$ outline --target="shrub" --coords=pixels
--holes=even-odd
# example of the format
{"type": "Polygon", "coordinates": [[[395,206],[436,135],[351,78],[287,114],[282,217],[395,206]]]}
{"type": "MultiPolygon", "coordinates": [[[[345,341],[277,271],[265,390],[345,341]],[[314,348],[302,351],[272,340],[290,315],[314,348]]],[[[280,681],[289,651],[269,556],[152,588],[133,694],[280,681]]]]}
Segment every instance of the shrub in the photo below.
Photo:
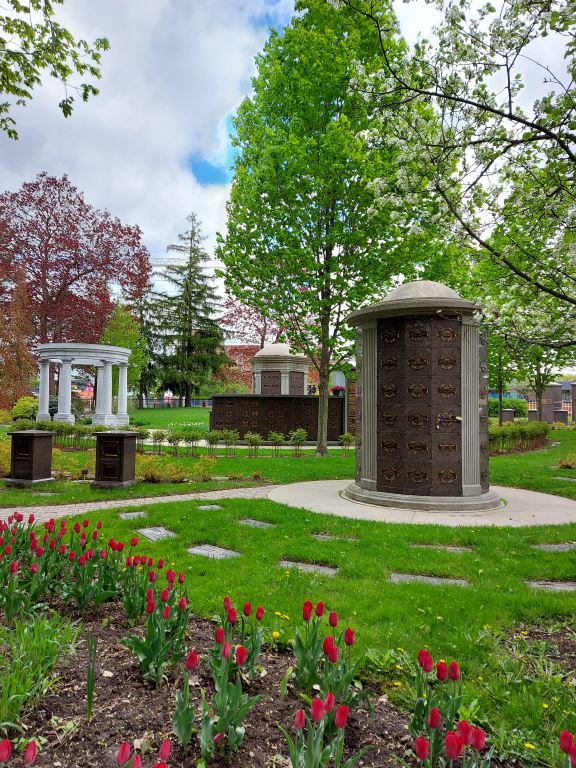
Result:
{"type": "Polygon", "coordinates": [[[307,431],[303,428],[299,428],[295,430],[292,430],[289,434],[289,442],[293,448],[295,458],[301,456],[301,450],[302,446],[307,439],[308,435],[307,431]]]}
{"type": "Polygon", "coordinates": [[[564,430],[569,429],[568,425],[562,422],[556,421],[550,425],[550,429],[553,430],[564,430]]]}
{"type": "Polygon", "coordinates": [[[187,427],[182,430],[183,436],[183,440],[188,448],[187,455],[195,455],[198,442],[202,439],[203,433],[198,430],[188,427],[187,427]]]}
{"type": "Polygon", "coordinates": [[[501,426],[489,426],[489,448],[491,454],[506,453],[516,451],[521,451],[532,450],[540,448],[545,444],[548,433],[550,429],[550,425],[544,422],[528,422],[524,423],[511,423],[501,426]]]}
{"type": "Polygon", "coordinates": [[[155,483],[167,482],[168,483],[181,483],[185,481],[185,475],[182,468],[164,459],[152,455],[138,454],[136,457],[136,476],[146,482],[155,483]]]}
{"type": "MultiPolygon", "coordinates": [[[[513,409],[515,418],[528,418],[528,402],[522,398],[507,397],[503,399],[503,409],[513,409]]],[[[498,417],[499,413],[499,399],[490,397],[488,400],[488,415],[491,417],[498,417]]]]}
{"type": "Polygon", "coordinates": [[[238,430],[222,430],[221,435],[222,442],[224,443],[225,447],[226,457],[235,456],[235,447],[238,443],[240,438],[238,430]]]}
{"type": "Polygon", "coordinates": [[[12,421],[12,417],[9,411],[5,409],[0,408],[0,424],[10,424],[12,421]]]}
{"type": "Polygon", "coordinates": [[[258,433],[251,432],[247,432],[244,436],[244,440],[248,448],[248,453],[249,457],[256,457],[259,449],[262,443],[262,436],[258,433]]]}
{"type": "Polygon", "coordinates": [[[348,455],[350,451],[350,448],[354,445],[355,441],[355,435],[351,433],[345,433],[339,437],[340,442],[341,442],[344,454],[348,455]]]}
{"type": "Polygon", "coordinates": [[[11,467],[11,445],[10,440],[2,439],[4,440],[0,440],[0,477],[7,477],[10,475],[11,467]]]}
{"type": "Polygon", "coordinates": [[[559,468],[568,469],[576,469],[576,452],[571,452],[566,456],[558,460],[557,465],[559,468]]]}
{"type": "Polygon", "coordinates": [[[222,431],[218,430],[211,430],[206,432],[204,436],[210,450],[210,455],[216,455],[216,449],[217,443],[223,440],[223,435],[222,431]]]}
{"type": "Polygon", "coordinates": [[[151,434],[154,446],[154,450],[160,455],[162,451],[162,442],[166,439],[167,433],[163,430],[154,430],[151,434]]]}
{"type": "Polygon", "coordinates": [[[30,396],[24,396],[19,399],[12,408],[10,413],[14,420],[25,419],[34,420],[38,411],[38,402],[37,398],[30,396]]]}
{"type": "Polygon", "coordinates": [[[274,451],[274,455],[278,457],[280,447],[284,444],[285,440],[285,434],[278,432],[272,431],[268,433],[267,440],[273,445],[274,451]]]}
{"type": "Polygon", "coordinates": [[[216,466],[216,462],[214,458],[207,456],[202,456],[196,461],[192,467],[192,477],[204,481],[209,481],[216,466]]]}

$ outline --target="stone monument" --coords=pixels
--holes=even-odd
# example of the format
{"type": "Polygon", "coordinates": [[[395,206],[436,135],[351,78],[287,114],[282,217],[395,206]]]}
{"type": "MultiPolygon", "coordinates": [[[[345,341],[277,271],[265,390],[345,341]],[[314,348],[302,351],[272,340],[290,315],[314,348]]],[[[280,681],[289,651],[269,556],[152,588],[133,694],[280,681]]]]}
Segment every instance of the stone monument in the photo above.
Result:
{"type": "Polygon", "coordinates": [[[302,395],[306,394],[307,381],[309,366],[308,358],[303,355],[291,354],[289,344],[275,343],[266,346],[259,350],[252,360],[253,380],[253,393],[269,395],[302,395]]]}
{"type": "Polygon", "coordinates": [[[396,288],[379,303],[352,313],[346,321],[358,329],[357,370],[357,434],[360,438],[356,481],[346,489],[345,495],[355,501],[409,509],[448,511],[483,510],[502,506],[498,494],[490,492],[488,472],[487,354],[486,345],[474,316],[477,307],[443,284],[430,281],[414,281],[396,288]]]}

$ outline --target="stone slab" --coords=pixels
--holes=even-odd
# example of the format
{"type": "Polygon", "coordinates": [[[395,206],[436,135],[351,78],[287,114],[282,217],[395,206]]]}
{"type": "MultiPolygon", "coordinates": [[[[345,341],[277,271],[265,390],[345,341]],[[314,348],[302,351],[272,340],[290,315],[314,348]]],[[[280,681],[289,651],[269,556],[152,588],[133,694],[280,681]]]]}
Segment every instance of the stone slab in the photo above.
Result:
{"type": "Polygon", "coordinates": [[[528,581],[524,582],[532,589],[540,589],[553,592],[570,591],[576,591],[576,582],[550,581],[543,580],[541,581],[528,581]]]}
{"type": "Polygon", "coordinates": [[[219,505],[215,504],[213,505],[204,505],[198,506],[198,509],[204,511],[215,510],[219,510],[223,509],[223,507],[219,505]]]}
{"type": "Polygon", "coordinates": [[[213,545],[203,544],[191,547],[187,550],[189,554],[203,556],[212,559],[226,559],[240,556],[240,553],[235,551],[213,545]]]}
{"type": "Polygon", "coordinates": [[[448,545],[425,543],[411,543],[408,545],[412,548],[421,549],[429,549],[437,551],[444,551],[452,553],[469,553],[473,552],[473,547],[460,545],[448,545]]]}
{"type": "Polygon", "coordinates": [[[320,541],[342,541],[357,542],[360,540],[356,537],[341,537],[326,533],[315,533],[311,535],[317,540],[320,541]]]}
{"type": "Polygon", "coordinates": [[[312,563],[286,560],[281,560],[279,563],[280,566],[286,568],[295,568],[307,572],[316,573],[327,576],[335,576],[338,570],[336,567],[326,566],[312,563]]]}
{"type": "Polygon", "coordinates": [[[250,518],[243,518],[238,521],[242,525],[248,526],[250,527],[264,529],[273,528],[277,527],[274,524],[267,522],[250,518]]]}
{"type": "Polygon", "coordinates": [[[156,541],[167,538],[175,537],[177,535],[175,533],[163,527],[159,526],[160,527],[152,527],[140,529],[137,529],[137,532],[143,536],[151,541],[156,541]]]}
{"type": "Polygon", "coordinates": [[[566,481],[571,482],[576,482],[576,477],[557,476],[552,478],[554,480],[566,481]]]}
{"type": "Polygon", "coordinates": [[[418,574],[392,572],[389,575],[389,581],[392,583],[410,583],[412,582],[426,584],[437,586],[459,586],[464,587],[469,585],[468,581],[464,579],[444,577],[429,576],[418,574]]]}
{"type": "Polygon", "coordinates": [[[131,512],[124,512],[119,514],[119,518],[123,520],[130,520],[142,518],[146,516],[146,512],[142,510],[131,512]]]}
{"type": "Polygon", "coordinates": [[[563,552],[570,551],[576,548],[576,542],[567,542],[563,543],[549,543],[535,544],[531,546],[531,548],[550,552],[563,552]]]}

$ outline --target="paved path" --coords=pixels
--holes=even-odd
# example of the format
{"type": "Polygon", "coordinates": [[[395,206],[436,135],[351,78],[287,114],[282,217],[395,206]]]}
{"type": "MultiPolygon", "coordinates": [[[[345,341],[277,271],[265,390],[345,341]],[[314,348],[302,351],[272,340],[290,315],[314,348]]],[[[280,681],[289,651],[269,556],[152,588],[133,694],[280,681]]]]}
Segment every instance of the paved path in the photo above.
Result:
{"type": "Polygon", "coordinates": [[[123,499],[55,506],[10,508],[0,509],[0,519],[4,519],[17,510],[26,515],[33,511],[39,522],[55,517],[67,517],[84,513],[123,507],[141,507],[147,505],[172,502],[217,500],[229,498],[266,499],[293,507],[355,519],[397,523],[434,524],[452,527],[461,526],[505,526],[512,527],[576,523],[576,501],[557,496],[510,488],[492,486],[492,490],[500,494],[505,502],[499,509],[479,512],[452,513],[402,510],[354,502],[344,498],[340,495],[351,480],[329,480],[282,485],[253,487],[133,499],[123,499]]]}

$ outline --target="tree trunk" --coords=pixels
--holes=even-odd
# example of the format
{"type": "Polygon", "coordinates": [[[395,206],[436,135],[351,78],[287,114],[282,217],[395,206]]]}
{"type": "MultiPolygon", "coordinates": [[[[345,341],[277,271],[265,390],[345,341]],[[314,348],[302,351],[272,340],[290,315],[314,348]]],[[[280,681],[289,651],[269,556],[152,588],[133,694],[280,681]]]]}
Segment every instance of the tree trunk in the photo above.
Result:
{"type": "Polygon", "coordinates": [[[542,407],[543,391],[539,387],[536,392],[536,398],[537,420],[542,422],[542,407]]]}
{"type": "Polygon", "coordinates": [[[499,426],[503,426],[503,391],[502,366],[502,358],[499,354],[498,361],[498,420],[499,426]]]}
{"type": "Polygon", "coordinates": [[[185,387],[185,407],[190,407],[191,405],[191,386],[189,382],[186,382],[185,387]]]}
{"type": "Polygon", "coordinates": [[[144,402],[147,395],[146,388],[143,380],[143,376],[141,375],[139,382],[138,406],[139,409],[144,408],[144,402]]]}
{"type": "Polygon", "coordinates": [[[329,392],[328,388],[330,371],[330,352],[327,345],[321,352],[319,372],[319,396],[318,419],[316,456],[326,456],[328,452],[327,441],[328,417],[328,404],[329,392]]]}

